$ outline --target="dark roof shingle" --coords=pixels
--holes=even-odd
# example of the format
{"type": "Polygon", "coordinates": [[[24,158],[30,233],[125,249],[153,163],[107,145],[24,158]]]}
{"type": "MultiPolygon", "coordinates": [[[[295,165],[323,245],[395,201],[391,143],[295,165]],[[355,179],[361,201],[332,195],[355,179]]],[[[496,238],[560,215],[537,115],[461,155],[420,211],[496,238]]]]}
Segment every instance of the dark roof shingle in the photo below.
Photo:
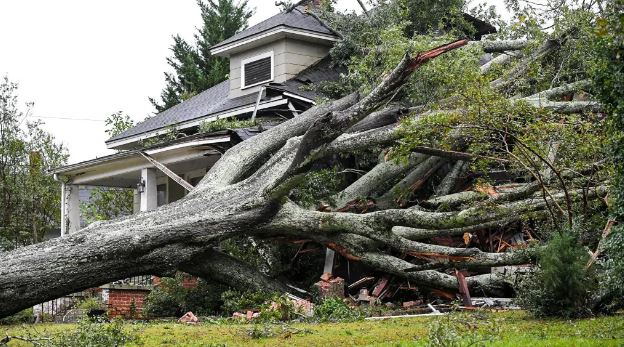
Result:
{"type": "MultiPolygon", "coordinates": [[[[237,108],[254,104],[257,98],[257,93],[229,99],[229,81],[227,80],[211,88],[146,120],[106,141],[111,142],[157,130],[172,125],[194,120],[237,108]]],[[[293,78],[283,83],[271,83],[269,87],[276,90],[285,91],[313,100],[318,96],[316,92],[301,87],[308,85],[315,85],[323,81],[337,80],[342,70],[331,67],[331,58],[328,56],[304,70],[293,78]]]]}
{"type": "Polygon", "coordinates": [[[289,12],[283,12],[278,14],[247,29],[242,31],[212,47],[213,48],[224,46],[229,44],[261,33],[280,26],[284,26],[297,29],[301,29],[329,35],[337,36],[336,33],[329,28],[314,16],[308,13],[303,9],[298,7],[289,12]]]}

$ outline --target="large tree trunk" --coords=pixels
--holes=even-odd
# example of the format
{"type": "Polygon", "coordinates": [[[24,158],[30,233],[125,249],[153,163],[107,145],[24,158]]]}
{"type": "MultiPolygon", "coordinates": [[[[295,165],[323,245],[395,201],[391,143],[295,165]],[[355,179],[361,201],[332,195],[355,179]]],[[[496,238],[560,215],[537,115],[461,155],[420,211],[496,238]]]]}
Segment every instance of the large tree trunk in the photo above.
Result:
{"type": "MultiPolygon", "coordinates": [[[[75,234],[2,254],[0,261],[0,317],[57,297],[132,276],[145,274],[166,275],[179,270],[237,287],[276,290],[290,290],[286,285],[260,274],[245,264],[213,249],[220,241],[242,235],[263,238],[304,238],[326,245],[349,259],[362,262],[373,268],[408,279],[426,287],[457,289],[457,278],[438,270],[449,268],[476,268],[527,263],[530,259],[523,253],[490,253],[474,248],[456,248],[427,243],[432,237],[457,235],[476,230],[495,228],[514,222],[529,214],[537,216],[548,208],[548,203],[540,196],[533,195],[539,188],[529,183],[526,189],[496,197],[487,197],[480,193],[452,194],[470,156],[461,153],[423,148],[406,164],[383,161],[336,196],[343,208],[327,212],[310,211],[297,206],[286,197],[316,161],[329,155],[393,143],[398,137],[395,124],[399,115],[419,109],[391,106],[376,112],[419,66],[445,52],[465,45],[467,41],[461,40],[412,57],[407,56],[367,95],[352,94],[326,105],[318,106],[229,150],[211,169],[196,189],[183,199],[152,211],[117,220],[95,224],[75,234]],[[453,210],[446,212],[427,211],[420,208],[402,208],[404,196],[397,200],[389,193],[393,186],[415,192],[448,161],[457,161],[438,189],[441,196],[424,202],[423,206],[438,206],[442,204],[453,210]],[[350,210],[361,197],[378,198],[377,210],[368,214],[350,210]],[[405,260],[406,254],[422,261],[417,263],[405,260]],[[477,204],[461,210],[456,207],[477,204]]],[[[502,279],[487,275],[468,277],[471,287],[495,288],[501,285],[502,279]]],[[[519,49],[525,45],[521,41],[488,46],[489,50],[519,49]]],[[[567,197],[554,191],[549,198],[551,202],[563,201],[567,197]]],[[[602,195],[603,190],[597,188],[583,198],[602,195]]],[[[507,84],[508,78],[497,82],[497,86],[507,84]]],[[[572,191],[573,198],[584,193],[572,191]]]]}

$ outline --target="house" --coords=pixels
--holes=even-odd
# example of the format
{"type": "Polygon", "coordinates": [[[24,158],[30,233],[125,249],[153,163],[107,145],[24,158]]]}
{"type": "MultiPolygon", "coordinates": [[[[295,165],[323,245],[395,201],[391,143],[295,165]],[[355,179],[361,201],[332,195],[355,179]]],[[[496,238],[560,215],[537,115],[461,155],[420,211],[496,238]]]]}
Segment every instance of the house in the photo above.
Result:
{"type": "MultiPolygon", "coordinates": [[[[304,87],[325,81],[338,79],[340,72],[332,68],[328,55],[333,44],[340,40],[340,36],[315,16],[309,9],[319,0],[313,0],[309,6],[299,6],[289,11],[283,12],[247,29],[212,47],[211,53],[229,59],[230,71],[228,79],[197,95],[136,125],[132,128],[106,141],[107,148],[119,151],[111,155],[59,168],[54,171],[55,178],[62,183],[62,235],[67,235],[80,230],[80,187],[92,186],[134,189],[135,212],[148,211],[180,199],[197,184],[225,150],[261,131],[260,127],[202,133],[200,129],[202,124],[222,119],[257,120],[265,128],[297,116],[314,105],[318,94],[304,87]],[[145,143],[169,133],[174,126],[177,138],[166,143],[144,148],[145,143]]],[[[104,297],[111,299],[115,288],[114,284],[104,288],[104,297]]],[[[120,293],[130,288],[118,288],[120,293]]]]}
{"type": "Polygon", "coordinates": [[[278,14],[212,47],[212,54],[229,58],[230,64],[229,79],[185,101],[138,124],[132,128],[106,141],[107,148],[120,151],[115,154],[59,168],[53,174],[62,184],[62,236],[80,230],[79,186],[97,186],[135,189],[135,212],[147,211],[182,198],[190,187],[196,185],[224,151],[237,142],[254,135],[258,129],[199,133],[201,123],[224,119],[255,119],[268,126],[296,116],[315,104],[316,94],[301,87],[324,80],[337,79],[338,71],[329,68],[328,54],[332,44],[339,40],[339,35],[310,13],[306,7],[297,7],[291,11],[278,14]],[[177,130],[177,140],[145,149],[142,144],[169,132],[172,126],[177,130]]]}

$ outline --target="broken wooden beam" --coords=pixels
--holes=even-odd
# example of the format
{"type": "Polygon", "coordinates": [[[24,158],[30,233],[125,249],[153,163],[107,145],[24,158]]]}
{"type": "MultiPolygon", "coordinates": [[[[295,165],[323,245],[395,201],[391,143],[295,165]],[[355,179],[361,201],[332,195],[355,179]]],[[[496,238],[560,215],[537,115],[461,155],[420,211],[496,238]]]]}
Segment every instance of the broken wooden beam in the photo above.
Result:
{"type": "Polygon", "coordinates": [[[172,171],[163,164],[157,161],[152,157],[144,151],[140,151],[141,155],[151,163],[157,168],[189,192],[193,190],[194,187],[189,183],[179,176],[172,171]]]}

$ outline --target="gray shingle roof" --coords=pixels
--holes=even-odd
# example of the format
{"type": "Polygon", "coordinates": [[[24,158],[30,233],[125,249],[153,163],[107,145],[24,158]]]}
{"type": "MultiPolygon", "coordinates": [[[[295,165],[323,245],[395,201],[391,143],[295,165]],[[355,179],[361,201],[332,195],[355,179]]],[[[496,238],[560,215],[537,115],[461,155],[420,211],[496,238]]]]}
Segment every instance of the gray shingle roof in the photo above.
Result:
{"type": "MultiPolygon", "coordinates": [[[[258,95],[254,93],[236,98],[229,99],[229,81],[227,80],[211,88],[142,122],[105,142],[111,142],[153,131],[167,126],[197,119],[237,108],[255,104],[258,95]]],[[[313,85],[323,81],[337,80],[341,70],[331,67],[331,59],[329,56],[302,71],[295,77],[281,84],[271,84],[270,89],[285,91],[313,100],[317,97],[317,93],[301,88],[307,85],[313,85]]]]}
{"type": "Polygon", "coordinates": [[[290,28],[301,29],[329,35],[337,36],[335,32],[330,29],[323,23],[314,16],[308,13],[303,9],[298,7],[289,12],[282,12],[245,30],[240,32],[229,38],[219,43],[212,47],[213,48],[224,46],[229,44],[264,32],[280,26],[285,26],[290,28]]]}
{"type": "Polygon", "coordinates": [[[229,81],[226,80],[187,100],[139,123],[133,127],[113,137],[105,142],[115,141],[161,128],[217,112],[218,109],[222,109],[227,104],[232,102],[236,99],[228,99],[229,89],[229,81]]]}

